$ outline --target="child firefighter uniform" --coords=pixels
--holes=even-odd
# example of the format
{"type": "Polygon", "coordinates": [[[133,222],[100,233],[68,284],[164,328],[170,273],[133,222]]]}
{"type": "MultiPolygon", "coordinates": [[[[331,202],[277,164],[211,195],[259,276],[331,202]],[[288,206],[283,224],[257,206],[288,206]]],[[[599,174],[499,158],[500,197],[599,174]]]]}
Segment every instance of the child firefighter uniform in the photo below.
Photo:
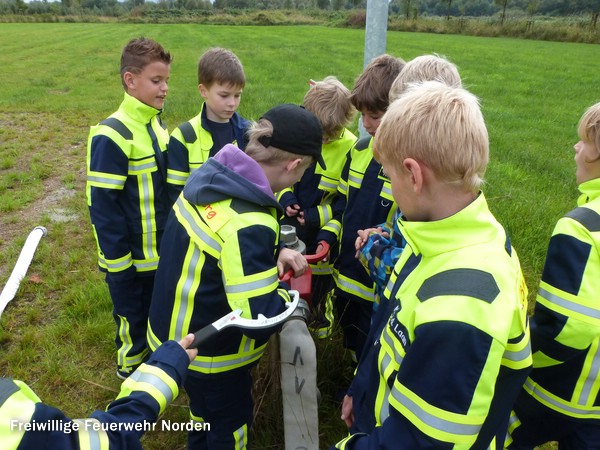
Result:
{"type": "MultiPolygon", "coordinates": [[[[161,342],[203,327],[234,309],[241,309],[244,318],[271,317],[283,312],[291,297],[278,279],[288,263],[298,276],[309,265],[299,252],[285,248],[279,249],[279,218],[283,211],[273,193],[294,184],[315,160],[323,164],[321,153],[322,135],[320,123],[313,114],[299,106],[288,104],[271,108],[248,132],[249,139],[244,152],[229,143],[191,174],[168,219],[163,237],[161,258],[156,278],[149,316],[148,339],[150,349],[156,348],[161,342]],[[288,260],[286,255],[292,255],[293,262],[288,260]]],[[[277,328],[259,330],[228,329],[200,346],[198,355],[191,364],[185,388],[190,400],[191,420],[212,424],[210,433],[188,433],[188,447],[196,449],[245,449],[253,414],[251,368],[263,354],[269,337],[277,328]]]]}

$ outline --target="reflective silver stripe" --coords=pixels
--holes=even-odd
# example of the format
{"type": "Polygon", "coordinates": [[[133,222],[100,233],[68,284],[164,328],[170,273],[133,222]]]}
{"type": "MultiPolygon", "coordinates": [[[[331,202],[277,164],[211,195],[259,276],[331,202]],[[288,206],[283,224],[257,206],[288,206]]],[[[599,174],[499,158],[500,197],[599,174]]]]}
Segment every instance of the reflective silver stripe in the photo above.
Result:
{"type": "Polygon", "coordinates": [[[578,403],[583,404],[588,404],[592,391],[594,385],[598,379],[598,375],[600,370],[600,349],[596,347],[596,351],[593,358],[591,366],[590,371],[584,383],[578,403]]]}
{"type": "Polygon", "coordinates": [[[109,262],[109,260],[104,259],[107,268],[111,271],[119,271],[119,269],[127,268],[128,267],[132,264],[133,260],[130,257],[122,261],[116,262],[109,262]]]}
{"type": "Polygon", "coordinates": [[[243,426],[234,431],[234,439],[237,445],[236,446],[237,450],[242,450],[246,448],[246,440],[245,429],[245,425],[243,425],[243,426]]]}
{"type": "Polygon", "coordinates": [[[150,350],[155,351],[161,344],[160,340],[151,332],[150,328],[150,326],[147,335],[147,339],[149,344],[150,350]]]}
{"type": "Polygon", "coordinates": [[[191,296],[191,302],[194,303],[194,297],[191,293],[197,268],[200,260],[201,254],[197,247],[193,244],[193,252],[188,267],[179,302],[176,303],[178,310],[175,329],[175,339],[182,339],[188,332],[187,328],[184,325],[188,309],[190,298],[191,296]]]}
{"type": "MultiPolygon", "coordinates": [[[[151,385],[158,390],[165,399],[167,405],[171,403],[174,399],[174,395],[172,390],[170,386],[162,379],[158,376],[154,374],[142,371],[144,366],[141,366],[138,370],[133,373],[129,378],[138,383],[147,383],[151,385]]],[[[162,403],[160,400],[158,404],[162,403]]],[[[135,389],[135,385],[133,388],[135,389]]]]}
{"type": "Polygon", "coordinates": [[[101,430],[101,424],[99,420],[91,418],[85,419],[76,419],[72,421],[80,425],[78,435],[80,442],[80,448],[85,449],[89,448],[91,450],[101,450],[102,448],[100,434],[101,433],[105,434],[107,432],[101,430]],[[93,423],[97,423],[98,424],[94,427],[93,423]],[[86,442],[81,442],[84,438],[86,442]],[[93,428],[99,429],[97,431],[93,428]]]}
{"type": "Polygon", "coordinates": [[[323,187],[324,189],[322,190],[332,191],[330,190],[335,190],[337,186],[336,185],[335,183],[327,181],[323,178],[321,178],[319,185],[319,187],[323,187]]]}
{"type": "Polygon", "coordinates": [[[248,362],[253,360],[264,353],[264,347],[258,348],[260,349],[255,349],[252,353],[247,355],[221,361],[214,359],[225,357],[226,355],[221,356],[217,356],[210,361],[199,361],[196,359],[192,361],[191,366],[201,369],[207,370],[212,369],[226,369],[230,367],[232,368],[243,365],[248,362]]]}
{"type": "Polygon", "coordinates": [[[504,353],[503,358],[515,362],[520,362],[528,359],[531,353],[530,345],[526,345],[525,347],[517,351],[512,351],[507,348],[504,353]]]}
{"type": "MultiPolygon", "coordinates": [[[[383,423],[389,415],[389,389],[387,384],[388,380],[387,379],[384,387],[385,391],[383,398],[383,403],[381,408],[379,408],[379,423],[383,423]]],[[[380,366],[380,373],[385,374],[390,365],[392,360],[389,354],[385,353],[382,359],[380,366]]],[[[384,331],[384,335],[386,334],[384,331]]]]}
{"type": "MultiPolygon", "coordinates": [[[[148,234],[152,231],[152,219],[154,216],[151,211],[150,196],[150,187],[149,174],[144,174],[141,176],[142,186],[142,198],[143,204],[139,207],[143,207],[143,211],[145,226],[145,230],[148,234]]],[[[151,236],[147,236],[146,243],[146,251],[149,258],[154,258],[155,256],[153,249],[153,240],[151,236]]]]}
{"type": "Polygon", "coordinates": [[[514,410],[510,415],[509,420],[509,429],[516,424],[519,420],[515,413],[514,414],[514,410]]]}
{"type": "Polygon", "coordinates": [[[349,173],[348,181],[349,183],[352,182],[359,185],[362,183],[363,177],[361,176],[357,176],[350,174],[349,173]]]}
{"type": "Polygon", "coordinates": [[[230,294],[234,294],[241,293],[258,289],[269,286],[277,282],[278,279],[276,274],[266,278],[246,283],[235,285],[228,285],[224,283],[226,293],[230,294]]]}
{"type": "Polygon", "coordinates": [[[381,193],[382,193],[386,194],[388,197],[392,196],[392,189],[385,184],[382,186],[381,193]]]}
{"type": "Polygon", "coordinates": [[[590,418],[599,419],[600,417],[600,412],[598,409],[592,410],[575,407],[571,405],[557,401],[558,400],[552,398],[535,387],[533,385],[530,379],[527,379],[524,385],[531,393],[535,397],[551,405],[554,410],[562,412],[570,416],[590,416],[590,418]]]}
{"type": "Polygon", "coordinates": [[[123,188],[125,183],[126,178],[125,177],[121,180],[116,180],[112,178],[108,178],[91,175],[87,177],[87,181],[91,183],[95,183],[106,184],[115,186],[115,188],[123,188]]]}
{"type": "Polygon", "coordinates": [[[248,338],[248,337],[244,335],[242,338],[244,343],[243,346],[243,352],[246,353],[250,352],[252,348],[252,340],[248,338]]]}
{"type": "Polygon", "coordinates": [[[143,262],[138,260],[134,260],[134,264],[137,269],[142,270],[146,270],[157,269],[158,265],[158,261],[147,261],[143,262]]]}
{"type": "Polygon", "coordinates": [[[596,319],[600,319],[600,310],[593,308],[587,307],[578,303],[570,301],[551,293],[548,291],[540,287],[538,293],[541,297],[559,306],[572,312],[591,317],[596,319]]]}
{"type": "Polygon", "coordinates": [[[341,225],[337,220],[333,221],[334,220],[327,222],[323,229],[334,233],[335,234],[339,235],[339,234],[341,230],[341,225]]]}
{"type": "Polygon", "coordinates": [[[194,218],[190,213],[185,207],[183,203],[184,201],[180,195],[176,203],[177,210],[181,216],[190,226],[195,234],[199,236],[202,241],[218,253],[222,252],[221,251],[221,245],[214,239],[201,229],[201,227],[195,222],[194,218]]]}
{"type": "Polygon", "coordinates": [[[329,208],[326,206],[319,206],[319,211],[323,218],[323,223],[326,223],[330,221],[332,217],[332,215],[329,208]]]}
{"type": "Polygon", "coordinates": [[[184,182],[187,180],[188,176],[181,175],[177,175],[169,172],[167,175],[167,180],[169,181],[173,181],[184,182]]]}
{"type": "Polygon", "coordinates": [[[153,160],[149,160],[149,161],[142,164],[131,164],[131,162],[128,166],[128,170],[130,174],[135,174],[135,172],[146,171],[146,170],[156,168],[157,166],[156,162],[153,160]]]}
{"type": "Polygon", "coordinates": [[[497,297],[500,291],[494,277],[489,273],[481,270],[464,268],[465,269],[452,269],[440,272],[425,280],[417,292],[417,296],[421,302],[439,296],[446,295],[469,296],[490,303],[497,297]]]}
{"type": "Polygon", "coordinates": [[[310,264],[312,275],[327,275],[332,273],[332,267],[330,266],[318,266],[311,264],[310,264]]]}
{"type": "Polygon", "coordinates": [[[366,297],[371,298],[373,298],[374,294],[372,290],[367,290],[355,284],[352,284],[345,280],[341,279],[341,277],[339,277],[337,281],[338,285],[342,287],[345,287],[348,291],[352,292],[356,292],[361,294],[366,297]]]}
{"type": "Polygon", "coordinates": [[[442,432],[458,436],[476,436],[479,432],[481,428],[481,425],[475,425],[461,424],[449,421],[440,417],[435,416],[424,410],[412,400],[397,390],[394,384],[392,388],[391,395],[394,399],[396,401],[401,404],[417,417],[420,421],[433,428],[442,432]]]}

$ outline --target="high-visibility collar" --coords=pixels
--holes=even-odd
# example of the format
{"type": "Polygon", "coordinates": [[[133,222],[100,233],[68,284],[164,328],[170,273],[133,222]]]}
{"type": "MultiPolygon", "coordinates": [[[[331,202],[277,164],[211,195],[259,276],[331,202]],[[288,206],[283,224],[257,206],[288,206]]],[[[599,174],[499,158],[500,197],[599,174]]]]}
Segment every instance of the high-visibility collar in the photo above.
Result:
{"type": "Polygon", "coordinates": [[[589,180],[580,184],[578,188],[582,195],[579,197],[577,202],[578,206],[581,206],[600,197],[600,177],[595,179],[589,180]]]}
{"type": "Polygon", "coordinates": [[[134,120],[146,124],[150,122],[152,118],[161,113],[161,111],[142,102],[137,99],[129,94],[125,93],[123,102],[120,109],[122,109],[134,120]]]}
{"type": "Polygon", "coordinates": [[[451,252],[458,249],[486,242],[493,236],[489,231],[494,228],[502,230],[501,226],[492,215],[489,210],[484,194],[480,193],[478,197],[465,208],[453,215],[442,220],[427,222],[408,221],[401,218],[398,223],[400,231],[416,255],[421,254],[426,257],[430,257],[443,253],[451,252]]]}

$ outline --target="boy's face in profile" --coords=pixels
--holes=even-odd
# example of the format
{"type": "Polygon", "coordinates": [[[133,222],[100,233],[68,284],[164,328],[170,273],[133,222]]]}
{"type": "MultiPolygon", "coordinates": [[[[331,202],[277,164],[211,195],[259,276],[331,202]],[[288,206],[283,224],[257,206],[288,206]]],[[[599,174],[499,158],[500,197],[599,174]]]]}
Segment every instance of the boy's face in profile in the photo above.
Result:
{"type": "Polygon", "coordinates": [[[375,133],[379,125],[384,114],[384,111],[372,111],[364,109],[360,111],[363,126],[368,133],[372,136],[375,136],[375,133]]]}
{"type": "Polygon", "coordinates": [[[580,139],[574,146],[576,167],[577,167],[576,174],[576,181],[577,185],[593,179],[600,178],[600,151],[595,147],[594,143],[585,141],[580,139]]]}
{"type": "Polygon", "coordinates": [[[239,106],[243,89],[241,86],[235,86],[228,83],[223,83],[215,82],[210,87],[200,84],[199,89],[206,105],[206,110],[208,119],[214,122],[225,123],[229,121],[239,106]]]}
{"type": "Polygon", "coordinates": [[[168,82],[170,75],[170,65],[160,61],[154,61],[145,66],[139,74],[129,72],[125,72],[124,77],[127,88],[127,93],[145,104],[160,110],[164,107],[164,103],[168,92],[168,82]]]}

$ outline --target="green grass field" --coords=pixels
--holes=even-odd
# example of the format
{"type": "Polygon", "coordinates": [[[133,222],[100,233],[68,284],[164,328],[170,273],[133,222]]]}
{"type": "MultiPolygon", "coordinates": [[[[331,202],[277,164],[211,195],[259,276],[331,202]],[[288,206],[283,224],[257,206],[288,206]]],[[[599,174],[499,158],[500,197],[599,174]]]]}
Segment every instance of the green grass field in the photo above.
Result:
{"type": "MultiPolygon", "coordinates": [[[[2,24],[0,64],[3,70],[0,104],[0,287],[5,285],[27,235],[35,225],[46,225],[49,234],[41,242],[29,271],[16,297],[3,314],[0,323],[0,376],[13,376],[30,384],[40,397],[74,417],[82,417],[108,404],[120,385],[114,374],[114,347],[110,297],[95,262],[95,248],[85,204],[85,147],[89,127],[115,111],[123,96],[119,76],[120,49],[130,38],[143,35],[156,39],[175,55],[164,119],[170,130],[197,113],[201,104],[197,89],[196,64],[201,52],[214,45],[232,49],[244,64],[248,81],[239,112],[252,120],[277,103],[301,102],[310,80],[335,75],[349,87],[362,69],[364,31],[304,26],[292,27],[96,24],[2,24]]],[[[388,32],[387,52],[407,60],[427,52],[445,55],[459,67],[465,86],[480,97],[491,140],[491,159],[484,189],[492,210],[507,229],[518,252],[533,300],[552,228],[559,217],[574,207],[577,194],[574,178],[573,145],[577,140],[576,123],[586,107],[600,100],[596,62],[600,56],[599,45],[557,43],[508,39],[388,32]]],[[[320,414],[323,449],[344,435],[337,407],[331,400],[332,392],[350,376],[338,367],[346,356],[339,348],[339,339],[319,343],[319,379],[323,400],[320,414]]],[[[257,393],[259,409],[253,435],[256,448],[281,448],[280,408],[270,386],[257,393]]],[[[156,432],[143,438],[147,449],[185,448],[185,433],[156,432]]],[[[182,421],[187,419],[185,396],[166,412],[166,418],[182,421]]],[[[274,362],[266,358],[257,374],[259,386],[272,384],[267,367],[274,362]]]]}

